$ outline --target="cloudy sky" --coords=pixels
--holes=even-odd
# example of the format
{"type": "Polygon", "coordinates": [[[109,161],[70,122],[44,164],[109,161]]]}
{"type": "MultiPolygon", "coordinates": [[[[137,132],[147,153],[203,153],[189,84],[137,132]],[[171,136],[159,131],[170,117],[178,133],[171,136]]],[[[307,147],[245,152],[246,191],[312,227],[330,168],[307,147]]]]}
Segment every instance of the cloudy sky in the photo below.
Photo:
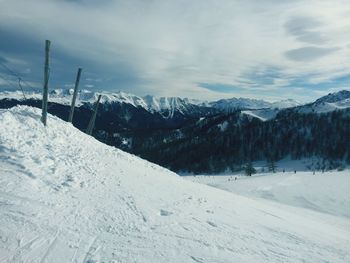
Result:
{"type": "Polygon", "coordinates": [[[213,99],[233,97],[247,97],[271,100],[291,98],[301,101],[309,101],[333,91],[350,88],[350,4],[348,0],[292,0],[239,0],[98,0],[0,0],[0,89],[16,88],[17,84],[16,78],[10,74],[8,68],[19,74],[31,87],[41,87],[43,75],[44,39],[51,39],[51,56],[50,89],[72,87],[78,66],[83,68],[81,88],[99,91],[124,91],[139,95],[176,96],[204,99],[213,99]]]}

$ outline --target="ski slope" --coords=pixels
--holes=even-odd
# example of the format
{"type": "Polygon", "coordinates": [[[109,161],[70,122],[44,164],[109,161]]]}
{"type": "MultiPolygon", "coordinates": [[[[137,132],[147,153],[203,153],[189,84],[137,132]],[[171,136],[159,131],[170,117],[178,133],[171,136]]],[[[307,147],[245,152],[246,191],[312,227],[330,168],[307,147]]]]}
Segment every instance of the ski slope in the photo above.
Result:
{"type": "Polygon", "coordinates": [[[56,117],[48,115],[48,126],[44,127],[40,121],[40,110],[24,106],[0,111],[0,262],[210,262],[350,262],[350,223],[348,218],[273,202],[258,198],[251,198],[185,180],[165,169],[134,156],[103,144],[88,136],[56,117]]]}
{"type": "Polygon", "coordinates": [[[251,177],[234,175],[218,176],[205,176],[185,177],[193,181],[198,182],[229,191],[234,193],[252,198],[262,198],[271,201],[311,210],[342,217],[347,217],[350,221],[350,196],[348,192],[350,188],[350,170],[340,172],[336,171],[323,173],[321,172],[312,173],[314,172],[299,171],[295,174],[291,172],[268,173],[257,175],[251,177]]]}

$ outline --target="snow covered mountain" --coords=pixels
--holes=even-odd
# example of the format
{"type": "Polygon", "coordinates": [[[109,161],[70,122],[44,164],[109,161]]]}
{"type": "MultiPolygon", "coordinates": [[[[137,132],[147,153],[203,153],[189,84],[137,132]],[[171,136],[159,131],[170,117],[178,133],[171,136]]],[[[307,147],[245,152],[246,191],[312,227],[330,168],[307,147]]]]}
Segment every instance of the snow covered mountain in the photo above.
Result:
{"type": "MultiPolygon", "coordinates": [[[[290,99],[274,102],[273,103],[261,100],[242,98],[221,99],[221,100],[211,102],[185,98],[173,97],[157,97],[149,95],[141,97],[120,91],[121,92],[104,92],[101,101],[104,104],[111,104],[115,103],[122,104],[127,104],[137,108],[142,108],[151,113],[159,113],[165,118],[172,118],[175,114],[190,115],[205,111],[210,112],[209,107],[213,113],[213,109],[226,112],[228,111],[240,109],[264,109],[269,108],[273,109],[277,108],[279,109],[297,106],[301,104],[290,99]]],[[[64,89],[54,89],[49,94],[50,101],[70,106],[73,89],[62,90],[64,89]]],[[[86,90],[80,90],[78,95],[77,102],[77,106],[87,103],[93,104],[97,99],[98,93],[86,90]]],[[[14,99],[23,100],[22,92],[16,91],[14,92],[4,92],[0,93],[0,99],[10,98],[14,99]]],[[[41,92],[26,93],[26,97],[28,98],[41,99],[41,92]]]]}
{"type": "Polygon", "coordinates": [[[316,100],[315,102],[300,106],[294,109],[300,113],[323,113],[350,108],[350,91],[346,90],[342,90],[342,91],[331,93],[316,100]]]}
{"type": "Polygon", "coordinates": [[[266,108],[270,107],[270,103],[267,102],[263,100],[250,99],[244,98],[232,98],[230,99],[223,99],[209,103],[212,107],[220,109],[226,111],[236,109],[257,109],[266,108]]]}
{"type": "Polygon", "coordinates": [[[114,148],[105,145],[82,133],[71,125],[56,117],[48,115],[48,126],[44,127],[40,121],[40,110],[25,106],[0,110],[0,262],[232,262],[302,262],[306,260],[314,262],[349,262],[350,227],[348,219],[259,199],[245,197],[210,187],[186,181],[170,171],[114,148]]]}
{"type": "Polygon", "coordinates": [[[315,101],[316,104],[325,103],[323,102],[332,103],[342,101],[350,98],[350,91],[348,90],[342,90],[342,91],[331,93],[330,93],[327,95],[320,98],[315,101]]]}
{"type": "Polygon", "coordinates": [[[303,104],[293,99],[284,99],[286,100],[282,100],[271,103],[270,109],[271,108],[276,109],[274,108],[280,109],[296,107],[301,105],[303,104]]]}
{"type": "Polygon", "coordinates": [[[265,121],[275,118],[278,113],[282,110],[293,111],[300,113],[324,113],[350,108],[350,91],[342,90],[342,91],[331,93],[318,99],[314,102],[302,105],[297,102],[293,100],[283,100],[279,102],[272,103],[271,106],[265,109],[261,109],[243,110],[242,114],[246,115],[265,121]]]}
{"type": "Polygon", "coordinates": [[[315,102],[306,104],[304,105],[292,99],[288,99],[274,102],[268,102],[261,100],[247,99],[243,98],[239,98],[225,99],[213,102],[207,102],[202,105],[208,105],[212,107],[226,111],[234,109],[242,109],[242,114],[257,118],[263,121],[269,120],[275,118],[279,111],[286,109],[294,111],[298,111],[300,113],[323,113],[350,108],[350,91],[346,90],[342,90],[342,91],[331,93],[316,100],[315,102]]]}
{"type": "MultiPolygon", "coordinates": [[[[131,94],[119,91],[120,92],[102,92],[101,103],[108,106],[112,104],[126,104],[134,107],[143,109],[151,113],[159,113],[165,118],[172,118],[176,115],[195,115],[202,114],[206,115],[208,113],[213,112],[213,110],[206,107],[194,104],[189,100],[176,97],[157,97],[148,95],[143,97],[141,97],[131,94]]],[[[73,92],[72,88],[68,90],[56,89],[49,92],[49,101],[65,105],[70,105],[73,92]]],[[[92,104],[96,101],[98,96],[101,93],[85,90],[80,90],[77,97],[76,105],[80,106],[84,104],[92,104]]],[[[16,91],[14,92],[4,92],[0,93],[0,99],[12,99],[23,100],[22,92],[16,91]]],[[[32,92],[30,93],[26,93],[26,98],[41,99],[41,93],[32,92]]]]}
{"type": "Polygon", "coordinates": [[[242,115],[247,115],[253,118],[257,118],[263,121],[269,120],[275,117],[280,110],[282,109],[296,107],[302,104],[292,99],[287,99],[279,101],[272,102],[268,102],[263,100],[250,99],[246,98],[232,98],[230,99],[222,99],[217,101],[197,103],[197,104],[218,109],[224,112],[229,112],[237,110],[241,110],[242,115]]]}
{"type": "MultiPolygon", "coordinates": [[[[211,102],[185,98],[173,97],[157,97],[149,95],[142,97],[122,92],[103,92],[101,108],[112,117],[118,115],[118,119],[124,119],[127,123],[132,122],[134,127],[138,126],[137,123],[143,120],[157,125],[152,124],[148,127],[179,127],[190,119],[211,116],[218,114],[241,110],[241,114],[264,121],[270,120],[276,117],[279,112],[286,109],[303,113],[322,113],[337,110],[345,109],[350,107],[350,91],[344,90],[339,92],[333,93],[318,99],[315,102],[303,105],[293,99],[289,99],[273,102],[269,102],[262,100],[239,98],[223,99],[211,102]]],[[[73,89],[68,90],[56,89],[50,92],[48,101],[64,105],[70,106],[73,89]]],[[[78,95],[77,106],[86,106],[91,109],[92,105],[97,99],[98,93],[86,90],[81,90],[78,95]]],[[[0,108],[2,108],[2,100],[14,99],[23,102],[23,96],[21,92],[17,91],[13,92],[0,92],[0,108]]],[[[41,96],[40,92],[26,93],[26,97],[30,99],[40,100],[41,96]]]]}
{"type": "Polygon", "coordinates": [[[300,103],[294,100],[290,99],[283,100],[274,102],[269,102],[262,100],[251,99],[245,98],[232,98],[230,99],[223,99],[216,101],[203,104],[205,105],[209,105],[212,107],[226,111],[240,109],[248,109],[252,110],[259,109],[268,109],[266,108],[273,109],[277,108],[280,109],[287,108],[296,106],[301,105],[300,103]]]}

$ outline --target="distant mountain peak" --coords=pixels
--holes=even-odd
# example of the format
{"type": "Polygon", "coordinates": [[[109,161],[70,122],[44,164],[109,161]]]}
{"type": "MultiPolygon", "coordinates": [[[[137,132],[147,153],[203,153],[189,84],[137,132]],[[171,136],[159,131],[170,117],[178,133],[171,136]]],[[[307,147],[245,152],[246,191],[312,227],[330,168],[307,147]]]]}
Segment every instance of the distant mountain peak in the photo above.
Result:
{"type": "Polygon", "coordinates": [[[217,108],[222,110],[235,109],[257,109],[266,108],[270,107],[270,103],[263,100],[254,99],[246,98],[238,98],[232,97],[234,98],[226,99],[221,99],[217,101],[214,101],[209,103],[212,107],[217,108]]]}
{"type": "Polygon", "coordinates": [[[350,91],[346,90],[342,90],[338,92],[330,93],[327,95],[320,98],[313,102],[308,104],[302,105],[296,108],[297,112],[302,113],[326,113],[328,112],[350,108],[350,91]]]}
{"type": "Polygon", "coordinates": [[[271,105],[272,107],[270,108],[277,108],[279,109],[290,108],[302,105],[303,104],[293,99],[285,99],[283,100],[282,100],[271,103],[273,105],[271,105]]]}
{"type": "MultiPolygon", "coordinates": [[[[115,103],[120,104],[127,104],[136,108],[141,108],[151,113],[159,113],[163,118],[170,119],[179,114],[189,116],[206,115],[213,112],[218,112],[217,109],[207,107],[203,105],[197,105],[190,100],[177,97],[159,97],[148,95],[142,97],[121,91],[113,92],[96,92],[83,89],[78,92],[76,104],[78,106],[87,103],[93,104],[97,100],[98,95],[102,94],[101,103],[108,107],[108,105],[115,103]]],[[[70,105],[74,89],[54,89],[49,92],[49,101],[65,105],[70,105]]],[[[0,99],[4,98],[9,99],[23,100],[23,94],[18,91],[11,91],[7,92],[0,92],[0,99]]],[[[36,92],[26,93],[26,98],[40,100],[42,96],[40,91],[36,92]]]]}
{"type": "Polygon", "coordinates": [[[241,98],[243,97],[237,98],[233,97],[235,98],[225,99],[221,99],[217,101],[209,102],[209,105],[215,108],[222,109],[220,110],[237,109],[252,110],[269,109],[273,109],[277,108],[280,109],[293,107],[301,105],[302,104],[292,99],[286,99],[279,101],[273,102],[269,102],[261,99],[241,98]]]}
{"type": "Polygon", "coordinates": [[[350,98],[350,91],[348,90],[342,90],[337,92],[331,93],[316,100],[315,103],[320,103],[325,102],[332,103],[337,102],[350,98]]]}
{"type": "MultiPolygon", "coordinates": [[[[303,105],[297,101],[289,98],[274,102],[270,102],[260,99],[236,97],[214,101],[203,101],[194,99],[174,97],[158,97],[150,95],[143,96],[139,96],[121,91],[113,92],[97,92],[83,89],[79,91],[77,99],[77,106],[87,103],[94,103],[97,99],[98,95],[102,94],[101,103],[106,105],[114,103],[127,104],[137,108],[141,108],[151,113],[159,113],[165,118],[172,118],[178,114],[185,115],[193,115],[204,114],[205,117],[209,112],[225,112],[231,110],[243,110],[253,116],[263,114],[264,119],[268,119],[276,115],[277,110],[296,107],[300,108],[301,112],[325,112],[349,107],[350,101],[350,90],[344,90],[326,95],[318,99],[313,103],[303,105]]],[[[66,105],[70,105],[73,93],[73,89],[52,89],[49,94],[49,101],[66,105]]],[[[23,94],[18,91],[5,91],[0,93],[0,98],[11,98],[19,100],[23,100],[23,94]]],[[[41,99],[41,93],[39,89],[38,92],[26,92],[26,98],[41,99]]]]}

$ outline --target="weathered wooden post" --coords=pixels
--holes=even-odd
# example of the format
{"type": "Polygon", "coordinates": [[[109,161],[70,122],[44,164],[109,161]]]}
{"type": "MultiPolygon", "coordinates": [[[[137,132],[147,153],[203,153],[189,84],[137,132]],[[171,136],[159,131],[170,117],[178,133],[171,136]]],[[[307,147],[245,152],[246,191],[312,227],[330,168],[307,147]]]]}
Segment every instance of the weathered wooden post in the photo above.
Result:
{"type": "Polygon", "coordinates": [[[73,119],[74,112],[75,106],[78,90],[79,83],[82,69],[80,68],[79,67],[77,74],[74,90],[73,96],[71,104],[70,114],[69,115],[68,122],[72,123],[73,119]]]}
{"type": "Polygon", "coordinates": [[[87,129],[86,132],[89,135],[91,135],[94,128],[96,117],[98,109],[98,108],[100,101],[102,95],[99,95],[92,115],[87,129]]]}
{"type": "Polygon", "coordinates": [[[51,42],[48,40],[46,40],[45,43],[45,58],[44,77],[43,93],[42,106],[42,115],[41,120],[46,127],[47,121],[47,117],[48,97],[48,90],[49,70],[49,58],[50,46],[51,42]]]}

